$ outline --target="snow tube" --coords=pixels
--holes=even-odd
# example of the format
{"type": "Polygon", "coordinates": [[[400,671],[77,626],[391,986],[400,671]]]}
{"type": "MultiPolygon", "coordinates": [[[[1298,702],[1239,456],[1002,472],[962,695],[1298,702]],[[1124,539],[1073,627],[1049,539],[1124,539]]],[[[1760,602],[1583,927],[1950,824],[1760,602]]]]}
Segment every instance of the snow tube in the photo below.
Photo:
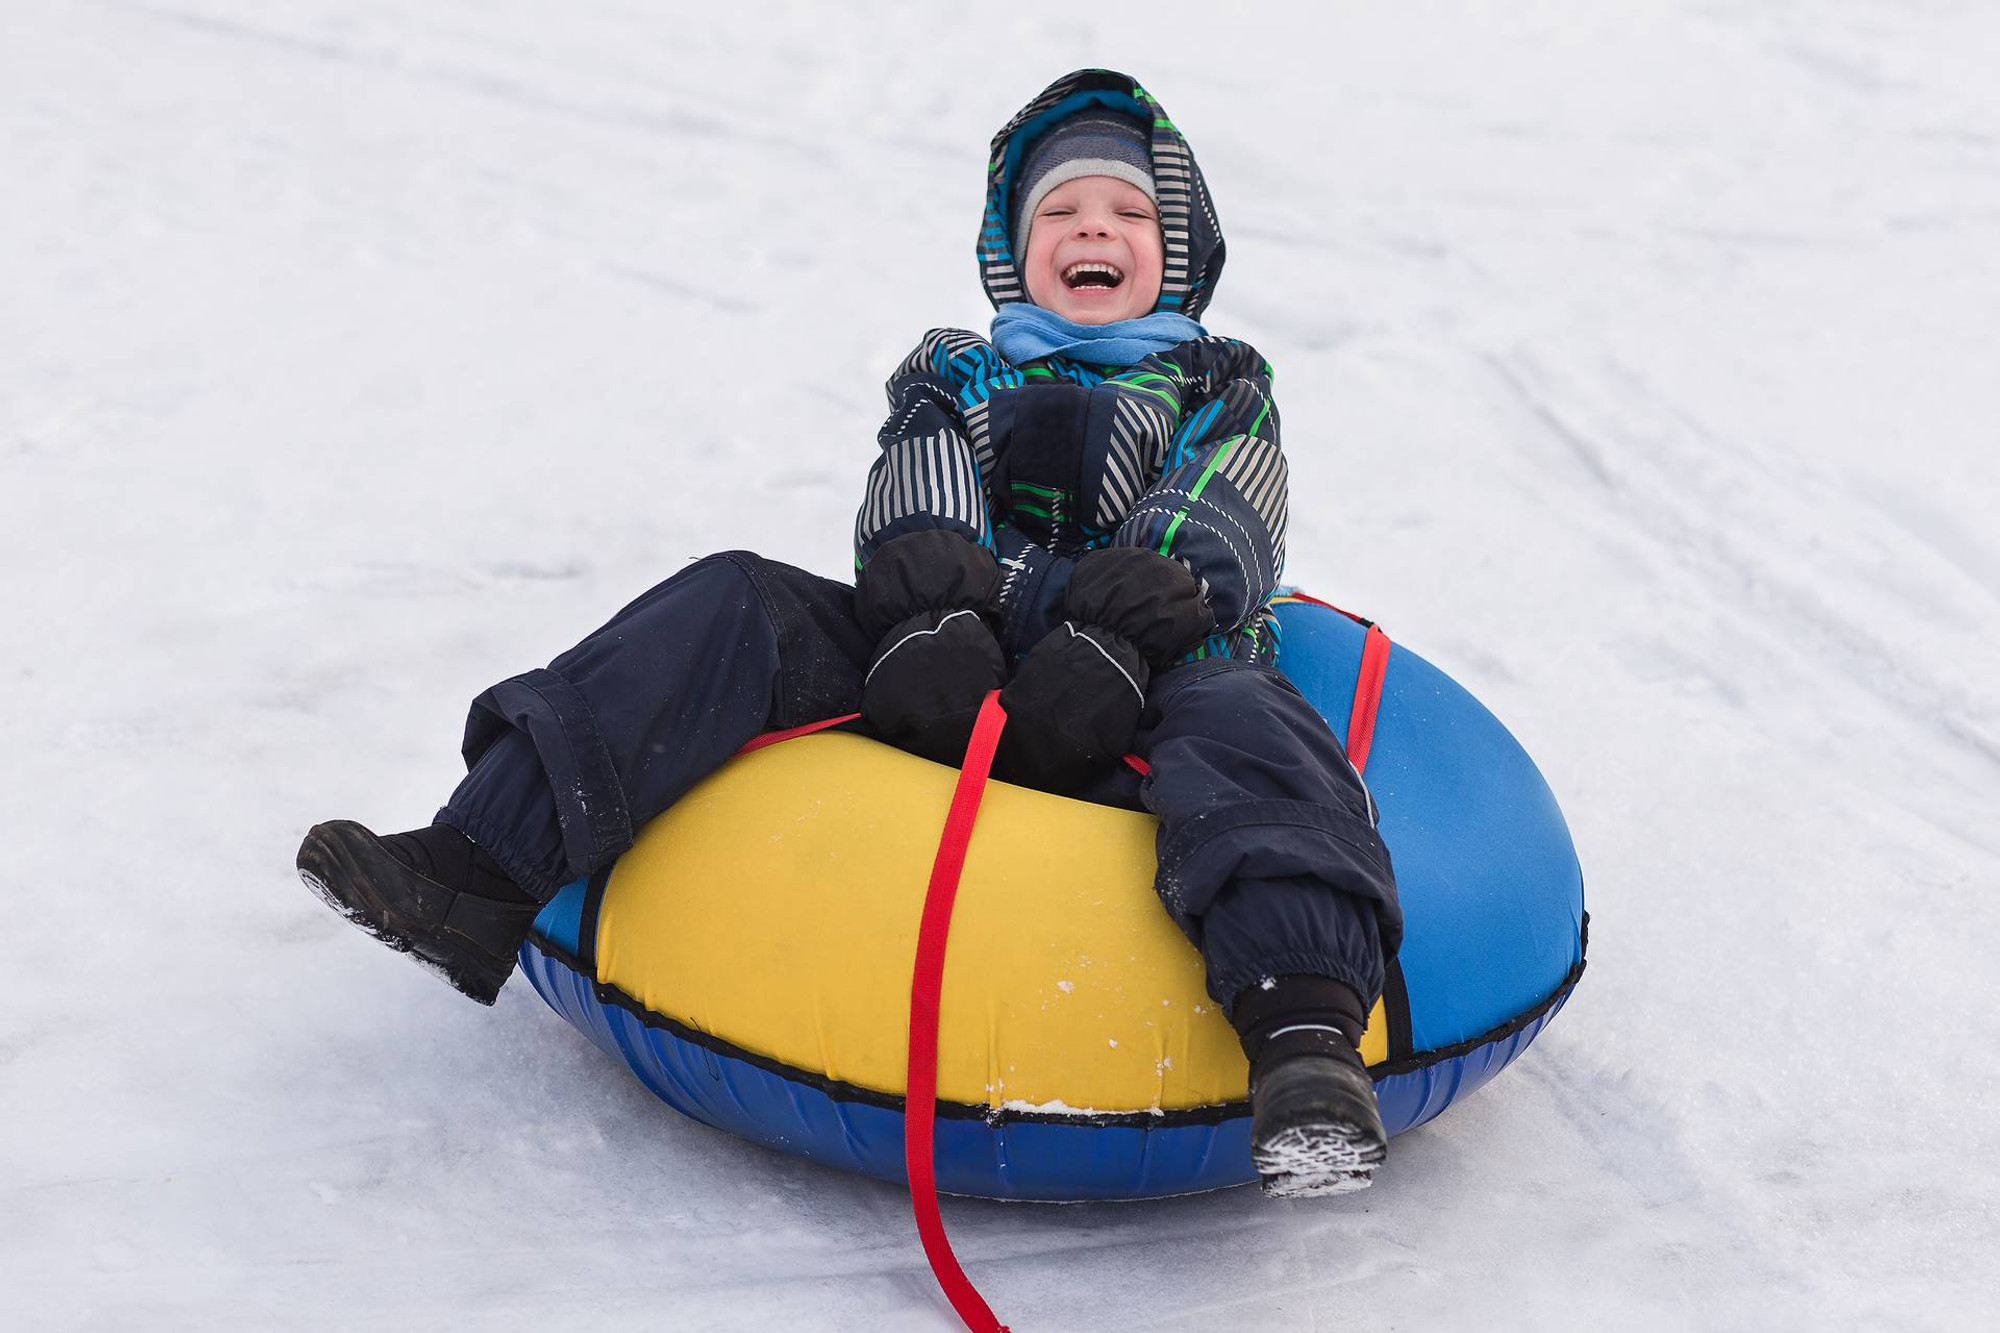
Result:
{"type": "MultiPolygon", "coordinates": [[[[827,732],[769,746],[731,761],[648,826],[617,864],[564,888],[540,914],[520,957],[541,997],[679,1112],[759,1143],[887,1180],[904,1181],[903,1099],[913,953],[925,886],[957,772],[858,736],[827,732]]],[[[940,1022],[934,1157],[938,1189],[967,1196],[1064,1201],[1161,1197],[1251,1182],[1246,1064],[1232,1031],[1204,990],[1201,959],[1160,906],[1153,890],[1153,818],[995,782],[989,787],[968,852],[951,927],[940,1022]]],[[[1427,1122],[1515,1059],[1558,1010],[1583,970],[1585,921],[1580,865],[1556,802],[1529,757],[1485,707],[1418,655],[1398,646],[1388,656],[1366,771],[1397,871],[1408,934],[1362,1044],[1391,1133],[1427,1122]]],[[[1344,737],[1361,672],[1366,625],[1311,599],[1279,603],[1284,671],[1344,737]]]]}

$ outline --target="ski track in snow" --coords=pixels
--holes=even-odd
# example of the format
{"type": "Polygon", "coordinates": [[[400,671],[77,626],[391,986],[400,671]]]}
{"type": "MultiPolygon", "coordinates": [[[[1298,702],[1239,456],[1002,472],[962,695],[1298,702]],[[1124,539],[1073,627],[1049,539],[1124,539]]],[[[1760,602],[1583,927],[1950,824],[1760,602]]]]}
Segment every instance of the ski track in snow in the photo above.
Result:
{"type": "Polygon", "coordinates": [[[1590,883],[1592,966],[1566,1010],[1514,1069],[1395,1146],[1375,1189],[1343,1199],[1271,1203],[1250,1190],[1146,1204],[1043,1207],[948,1201],[953,1243],[1001,1317],[1018,1329],[1588,1328],[1977,1329],[2000,1301],[2000,1058],[1991,941],[2000,935],[2000,552],[1994,423],[2000,416],[2000,103],[1989,93],[2000,11],[1976,3],[1413,5],[1260,10],[1252,22],[1178,2],[1132,14],[1026,7],[1001,41],[970,11],[743,4],[718,17],[628,4],[12,0],[0,8],[0,585],[6,605],[7,893],[17,937],[0,1025],[0,1264],[11,1326],[40,1329],[485,1327],[951,1329],[898,1190],[771,1154],[676,1117],[514,984],[489,1013],[358,935],[295,884],[291,849],[316,819],[414,825],[450,790],[464,702],[491,681],[544,660],[687,559],[735,546],[838,572],[891,367],[929,326],[985,322],[971,254],[986,140],[1023,98],[1066,69],[1102,62],[1140,74],[1189,130],[1233,245],[1210,327],[1251,340],[1276,364],[1294,478],[1290,578],[1369,615],[1472,687],[1521,737],[1565,803],[1590,883]]]}

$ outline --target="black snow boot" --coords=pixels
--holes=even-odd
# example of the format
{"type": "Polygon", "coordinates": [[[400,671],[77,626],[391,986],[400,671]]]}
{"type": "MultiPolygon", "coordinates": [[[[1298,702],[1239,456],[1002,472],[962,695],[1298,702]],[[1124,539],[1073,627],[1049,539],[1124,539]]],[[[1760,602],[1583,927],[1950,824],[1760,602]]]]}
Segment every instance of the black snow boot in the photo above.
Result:
{"type": "Polygon", "coordinates": [[[1233,1020],[1251,1064],[1252,1156],[1266,1194],[1273,1197],[1309,1197],[1360,1190],[1371,1184],[1374,1170],[1386,1159],[1387,1138],[1372,1084],[1357,1050],[1365,1020],[1359,996],[1349,987],[1321,976],[1290,975],[1245,990],[1234,1006],[1233,1020]]]}
{"type": "Polygon", "coordinates": [[[333,908],[395,950],[408,953],[436,971],[467,996],[490,1006],[513,969],[517,952],[540,906],[513,882],[486,853],[457,830],[442,824],[380,838],[358,823],[342,820],[313,826],[302,844],[296,862],[302,881],[333,908]]]}

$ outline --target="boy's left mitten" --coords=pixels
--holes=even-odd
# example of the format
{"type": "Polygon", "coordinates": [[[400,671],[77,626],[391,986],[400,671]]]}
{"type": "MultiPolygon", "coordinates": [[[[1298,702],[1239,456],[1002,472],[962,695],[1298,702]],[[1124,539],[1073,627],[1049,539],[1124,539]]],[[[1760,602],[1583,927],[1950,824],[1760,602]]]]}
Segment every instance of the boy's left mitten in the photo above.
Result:
{"type": "Polygon", "coordinates": [[[1143,549],[1114,547],[1091,552],[1078,560],[1066,590],[1064,607],[1069,617],[1030,651],[1001,695],[1009,719],[996,760],[999,771],[1011,781],[1060,790],[1086,782],[1093,770],[1116,763],[1129,749],[1140,721],[1151,671],[1171,665],[1215,629],[1215,622],[1196,577],[1178,562],[1143,549]]]}
{"type": "Polygon", "coordinates": [[[962,760],[981,702],[1005,680],[1004,656],[986,619],[1002,579],[992,554],[955,533],[933,530],[904,535],[882,546],[857,575],[856,614],[862,628],[879,642],[863,686],[862,713],[869,723],[899,746],[936,762],[957,766],[962,760]]]}

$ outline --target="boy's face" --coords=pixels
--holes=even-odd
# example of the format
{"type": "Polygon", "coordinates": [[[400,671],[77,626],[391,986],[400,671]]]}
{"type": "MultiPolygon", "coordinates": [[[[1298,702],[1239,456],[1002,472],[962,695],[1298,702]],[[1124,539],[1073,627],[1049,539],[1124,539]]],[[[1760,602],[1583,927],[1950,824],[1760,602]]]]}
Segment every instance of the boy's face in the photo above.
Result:
{"type": "Polygon", "coordinates": [[[1033,218],[1023,270],[1030,301],[1078,324],[1096,325],[1148,315],[1157,303],[1163,272],[1163,245],[1156,207],[1141,189],[1111,176],[1086,176],[1062,184],[1043,199],[1033,218]]]}

